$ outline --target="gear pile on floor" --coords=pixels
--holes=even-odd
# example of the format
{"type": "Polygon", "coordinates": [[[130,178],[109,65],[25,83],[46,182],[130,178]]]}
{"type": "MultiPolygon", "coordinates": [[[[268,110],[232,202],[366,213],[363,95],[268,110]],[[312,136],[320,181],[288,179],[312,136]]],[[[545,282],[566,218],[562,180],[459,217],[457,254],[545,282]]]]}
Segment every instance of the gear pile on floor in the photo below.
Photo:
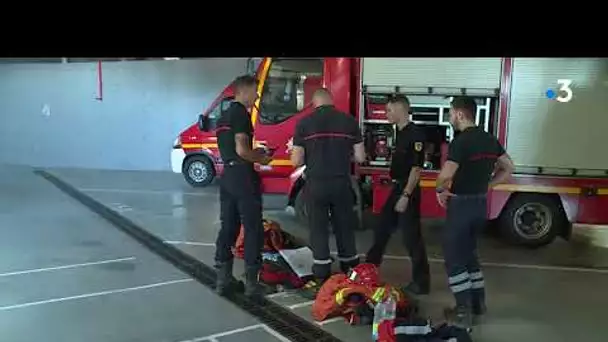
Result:
{"type": "MultiPolygon", "coordinates": [[[[348,325],[369,325],[373,341],[384,342],[438,342],[442,341],[459,342],[472,342],[467,330],[445,324],[433,328],[429,320],[420,317],[417,302],[414,297],[398,287],[382,282],[378,268],[370,263],[359,264],[346,274],[342,273],[335,274],[321,284],[316,284],[311,275],[299,276],[293,265],[293,260],[286,260],[287,251],[307,249],[300,244],[289,234],[283,231],[277,222],[264,219],[264,240],[263,263],[259,277],[260,281],[275,291],[296,290],[304,297],[314,300],[311,313],[314,320],[320,322],[337,317],[343,317],[348,325]]],[[[244,255],[244,234],[242,228],[233,251],[235,256],[242,259],[244,255]]]]}
{"type": "MultiPolygon", "coordinates": [[[[270,220],[264,219],[263,223],[264,227],[264,244],[262,258],[262,266],[259,275],[260,282],[271,288],[273,291],[292,290],[302,288],[306,282],[310,280],[310,277],[299,277],[281,254],[282,251],[294,250],[303,247],[290,235],[283,231],[277,222],[270,220]]],[[[243,259],[244,255],[244,232],[242,226],[233,251],[236,258],[243,259]]]]}

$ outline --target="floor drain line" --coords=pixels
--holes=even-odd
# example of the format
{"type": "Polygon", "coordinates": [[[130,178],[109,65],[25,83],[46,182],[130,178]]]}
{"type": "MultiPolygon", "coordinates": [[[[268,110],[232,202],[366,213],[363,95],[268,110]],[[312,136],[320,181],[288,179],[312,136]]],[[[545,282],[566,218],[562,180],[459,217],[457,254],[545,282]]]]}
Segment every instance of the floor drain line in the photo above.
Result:
{"type": "MultiPolygon", "coordinates": [[[[35,170],[34,173],[50,182],[62,191],[109,222],[113,225],[133,238],[145,247],[162,257],[176,267],[191,276],[203,285],[213,288],[215,283],[216,273],[214,269],[191,256],[174,246],[165,243],[164,241],[113,210],[109,208],[50,173],[42,170],[35,170]]],[[[245,311],[256,317],[263,323],[294,342],[343,342],[328,332],[281,306],[269,300],[265,299],[258,303],[254,303],[241,294],[236,294],[226,298],[245,311]]]]}

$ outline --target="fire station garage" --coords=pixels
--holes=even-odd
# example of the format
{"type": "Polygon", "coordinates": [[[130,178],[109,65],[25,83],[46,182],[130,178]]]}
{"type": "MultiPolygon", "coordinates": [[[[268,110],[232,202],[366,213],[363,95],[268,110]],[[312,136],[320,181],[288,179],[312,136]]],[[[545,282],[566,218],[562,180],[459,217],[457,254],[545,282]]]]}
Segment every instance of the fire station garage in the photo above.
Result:
{"type": "MultiPolygon", "coordinates": [[[[292,166],[288,153],[297,120],[312,112],[311,94],[321,86],[330,89],[336,107],[357,118],[367,153],[367,162],[353,166],[357,251],[363,256],[371,244],[390,181],[387,171],[394,145],[395,127],[387,120],[385,108],[388,97],[398,92],[410,98],[410,119],[426,132],[425,159],[420,181],[422,229],[431,270],[431,291],[424,296],[401,292],[432,332],[444,324],[444,308],[454,305],[447,278],[442,247],[445,212],[436,202],[435,182],[455,133],[449,121],[450,98],[466,94],[477,102],[476,125],[498,137],[517,167],[510,181],[488,190],[488,223],[479,237],[478,251],[484,275],[487,311],[469,332],[472,341],[607,341],[608,328],[603,317],[608,303],[608,217],[608,157],[602,137],[608,122],[608,59],[494,58],[264,58],[118,58],[112,59],[54,58],[0,60],[0,141],[0,222],[3,234],[0,263],[0,341],[122,342],[239,341],[371,341],[374,302],[363,301],[349,311],[336,293],[333,312],[322,320],[312,318],[316,299],[303,292],[311,264],[305,192],[305,169],[292,166]],[[215,133],[217,120],[234,100],[233,79],[248,73],[258,78],[258,101],[249,109],[254,129],[253,145],[274,151],[271,164],[256,167],[262,180],[265,227],[283,238],[265,243],[264,266],[259,278],[267,294],[257,302],[237,292],[223,297],[215,294],[215,241],[220,225],[219,183],[223,170],[215,133]],[[373,314],[363,315],[362,305],[373,314]]],[[[393,234],[378,272],[382,283],[397,290],[410,281],[411,265],[399,231],[393,234]]],[[[382,341],[410,341],[401,336],[422,330],[410,325],[382,341]]],[[[234,277],[243,280],[244,268],[236,243],[234,277]]],[[[338,267],[334,236],[329,242],[338,267]]],[[[431,339],[427,341],[469,341],[464,339],[431,339]]]]}

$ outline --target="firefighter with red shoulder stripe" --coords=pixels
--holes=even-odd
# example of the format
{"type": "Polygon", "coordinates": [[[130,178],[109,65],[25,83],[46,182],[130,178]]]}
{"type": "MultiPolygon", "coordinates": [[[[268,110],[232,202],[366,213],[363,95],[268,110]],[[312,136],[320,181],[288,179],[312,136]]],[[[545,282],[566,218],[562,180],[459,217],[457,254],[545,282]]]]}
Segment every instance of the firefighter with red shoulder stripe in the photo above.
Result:
{"type": "Polygon", "coordinates": [[[258,276],[262,262],[261,255],[264,241],[264,232],[262,214],[262,203],[261,180],[254,168],[254,163],[267,165],[272,159],[261,151],[252,150],[253,128],[248,109],[252,107],[257,98],[257,79],[248,75],[237,78],[233,83],[235,90],[235,99],[227,111],[222,114],[218,121],[216,131],[218,146],[224,165],[224,173],[220,181],[220,210],[221,228],[217,236],[215,257],[217,272],[216,290],[221,296],[238,289],[237,282],[233,275],[233,257],[232,248],[235,244],[242,223],[245,231],[244,244],[244,256],[246,268],[246,277],[245,294],[255,299],[260,298],[262,291],[258,281],[258,276]]]}
{"type": "Polygon", "coordinates": [[[351,186],[351,163],[353,156],[356,162],[366,161],[362,136],[358,124],[353,116],[339,111],[334,107],[331,95],[327,89],[321,88],[314,92],[312,100],[315,107],[314,113],[300,120],[296,126],[291,153],[291,160],[295,167],[306,165],[304,193],[308,210],[310,235],[310,245],[313,252],[314,263],[312,271],[316,280],[307,287],[314,292],[331,274],[331,260],[329,245],[329,224],[330,218],[335,235],[341,269],[344,273],[359,263],[353,228],[356,223],[356,216],[352,213],[355,202],[354,193],[351,186]]]}
{"type": "Polygon", "coordinates": [[[420,222],[421,190],[419,184],[420,176],[424,160],[425,135],[421,128],[409,120],[410,101],[405,95],[398,94],[390,98],[386,106],[388,120],[396,126],[396,148],[391,158],[390,175],[393,183],[391,192],[383,207],[379,223],[374,232],[374,243],[367,252],[366,261],[379,266],[382,262],[386,247],[392,234],[397,228],[401,230],[404,244],[410,255],[412,268],[411,282],[406,286],[407,291],[417,295],[424,295],[430,292],[430,270],[420,222]]]}
{"type": "Polygon", "coordinates": [[[437,198],[440,205],[447,208],[446,225],[443,232],[443,251],[449,286],[455,296],[456,306],[445,311],[447,317],[456,325],[469,330],[473,323],[473,316],[483,315],[486,311],[485,300],[485,286],[477,252],[477,235],[487,221],[487,194],[489,186],[503,183],[509,179],[514,169],[513,164],[509,156],[496,138],[475,125],[475,118],[477,114],[477,105],[473,97],[455,97],[451,103],[450,121],[455,131],[460,132],[450,144],[447,158],[437,179],[437,198]]]}

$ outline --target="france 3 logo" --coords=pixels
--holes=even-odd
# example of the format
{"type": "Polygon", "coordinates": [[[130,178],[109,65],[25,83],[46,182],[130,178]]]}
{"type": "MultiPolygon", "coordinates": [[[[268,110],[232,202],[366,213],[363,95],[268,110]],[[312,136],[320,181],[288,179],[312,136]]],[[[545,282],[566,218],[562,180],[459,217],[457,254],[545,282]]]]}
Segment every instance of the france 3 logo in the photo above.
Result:
{"type": "Polygon", "coordinates": [[[566,103],[571,101],[573,97],[573,92],[571,86],[573,81],[568,79],[557,79],[557,83],[560,87],[556,90],[549,88],[546,92],[546,96],[548,99],[555,100],[559,102],[566,103]]]}

